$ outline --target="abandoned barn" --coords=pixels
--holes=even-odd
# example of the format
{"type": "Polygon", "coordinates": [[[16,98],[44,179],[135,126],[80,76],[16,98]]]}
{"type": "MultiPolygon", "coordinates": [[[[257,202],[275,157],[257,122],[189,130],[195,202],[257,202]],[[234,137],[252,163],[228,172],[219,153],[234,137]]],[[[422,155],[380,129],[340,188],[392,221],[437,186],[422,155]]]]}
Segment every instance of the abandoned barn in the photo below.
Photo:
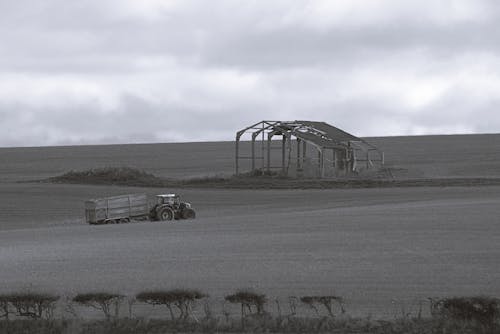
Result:
{"type": "Polygon", "coordinates": [[[333,177],[350,175],[367,170],[375,170],[384,165],[384,155],[382,151],[364,140],[324,122],[310,121],[268,121],[264,120],[236,132],[235,159],[236,176],[243,171],[266,173],[278,172],[283,175],[301,177],[333,177]],[[250,135],[250,141],[242,141],[244,135],[250,135]],[[281,136],[281,140],[272,140],[276,136],[281,136]]]}

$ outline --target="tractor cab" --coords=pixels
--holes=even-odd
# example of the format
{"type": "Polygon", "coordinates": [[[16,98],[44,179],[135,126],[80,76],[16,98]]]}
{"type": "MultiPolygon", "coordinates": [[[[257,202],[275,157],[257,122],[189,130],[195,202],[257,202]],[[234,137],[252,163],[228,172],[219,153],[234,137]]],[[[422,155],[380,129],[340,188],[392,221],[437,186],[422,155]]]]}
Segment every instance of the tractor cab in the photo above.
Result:
{"type": "Polygon", "coordinates": [[[164,205],[164,204],[172,206],[177,206],[180,204],[180,200],[179,195],[175,194],[161,194],[163,195],[158,195],[156,196],[158,205],[164,205]]]}
{"type": "Polygon", "coordinates": [[[162,221],[176,219],[194,219],[196,216],[196,214],[190,203],[185,202],[181,202],[179,195],[175,194],[161,194],[156,196],[156,204],[151,208],[150,213],[150,218],[154,220],[158,220],[162,221]]]}

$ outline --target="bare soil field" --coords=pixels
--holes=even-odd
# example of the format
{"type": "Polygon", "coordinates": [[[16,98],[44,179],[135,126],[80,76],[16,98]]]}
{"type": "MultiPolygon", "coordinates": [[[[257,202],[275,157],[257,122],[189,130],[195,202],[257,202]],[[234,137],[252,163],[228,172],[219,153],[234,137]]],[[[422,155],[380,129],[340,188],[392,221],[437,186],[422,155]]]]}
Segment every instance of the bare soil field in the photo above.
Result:
{"type": "MultiPolygon", "coordinates": [[[[233,143],[172,144],[0,149],[0,282],[3,290],[28,289],[57,292],[61,294],[101,289],[110,289],[132,294],[139,290],[158,287],[186,287],[199,288],[221,296],[239,287],[252,287],[273,296],[335,293],[347,298],[349,314],[388,315],[429,296],[467,295],[480,294],[500,297],[500,248],[499,209],[500,187],[400,187],[396,188],[307,190],[171,189],[14,182],[58,175],[72,169],[85,169],[112,165],[142,168],[161,176],[178,178],[233,173],[233,143]],[[87,199],[136,192],[157,193],[178,192],[197,209],[197,220],[170,223],[136,223],[117,225],[90,226],[83,223],[83,201],[87,199]]],[[[500,177],[500,135],[371,138],[372,142],[385,150],[388,164],[404,171],[399,177],[500,177]]]]}
{"type": "Polygon", "coordinates": [[[92,194],[114,194],[147,189],[90,186],[42,185],[51,195],[51,200],[43,199],[39,189],[33,190],[26,184],[10,185],[27,199],[40,198],[28,211],[1,217],[8,228],[33,227],[37,222],[40,227],[0,231],[1,278],[4,289],[34,289],[67,293],[85,290],[108,289],[131,293],[141,289],[160,287],[189,287],[205,289],[218,296],[241,287],[252,287],[274,296],[333,293],[344,296],[349,302],[349,313],[383,315],[399,311],[402,305],[413,305],[429,296],[484,294],[498,296],[500,291],[500,269],[498,265],[500,236],[498,222],[500,187],[440,188],[421,188],[269,191],[207,190],[180,190],[198,209],[198,219],[173,223],[144,222],[119,225],[89,226],[81,221],[82,200],[92,194]],[[68,205],[67,209],[57,211],[62,205],[68,205]]]}

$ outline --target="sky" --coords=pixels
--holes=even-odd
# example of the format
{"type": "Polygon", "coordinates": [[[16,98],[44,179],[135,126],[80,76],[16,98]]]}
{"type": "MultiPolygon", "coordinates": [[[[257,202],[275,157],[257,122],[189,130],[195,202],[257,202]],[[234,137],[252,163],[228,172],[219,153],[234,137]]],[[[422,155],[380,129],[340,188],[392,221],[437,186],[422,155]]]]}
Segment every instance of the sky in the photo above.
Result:
{"type": "Polygon", "coordinates": [[[324,121],[359,136],[377,136],[500,132],[500,2],[493,0],[344,0],[259,0],[163,0],[0,0],[0,147],[233,140],[236,131],[261,120],[289,120],[302,119],[324,121]]]}

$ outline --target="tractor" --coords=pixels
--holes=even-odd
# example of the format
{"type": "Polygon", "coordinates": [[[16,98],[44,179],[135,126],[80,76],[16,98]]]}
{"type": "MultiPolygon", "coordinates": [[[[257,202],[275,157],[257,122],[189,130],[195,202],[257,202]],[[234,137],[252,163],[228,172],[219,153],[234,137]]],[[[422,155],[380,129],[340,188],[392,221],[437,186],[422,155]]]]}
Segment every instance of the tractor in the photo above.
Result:
{"type": "Polygon", "coordinates": [[[190,203],[185,202],[181,202],[179,195],[175,194],[165,194],[161,195],[156,195],[156,203],[151,209],[149,215],[151,220],[166,221],[174,219],[176,220],[181,219],[194,219],[196,216],[196,214],[190,203]]]}

